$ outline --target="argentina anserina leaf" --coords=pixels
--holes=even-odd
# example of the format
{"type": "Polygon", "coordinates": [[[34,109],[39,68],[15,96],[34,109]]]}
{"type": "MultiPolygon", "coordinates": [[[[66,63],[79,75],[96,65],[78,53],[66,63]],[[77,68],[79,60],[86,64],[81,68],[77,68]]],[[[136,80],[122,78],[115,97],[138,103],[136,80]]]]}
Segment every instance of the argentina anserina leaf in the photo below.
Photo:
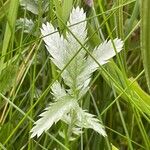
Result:
{"type": "Polygon", "coordinates": [[[78,41],[73,37],[75,36],[82,43],[84,43],[86,39],[87,34],[86,27],[86,21],[83,21],[87,18],[82,8],[81,10],[78,6],[77,9],[73,8],[71,15],[70,13],[70,18],[68,22],[69,29],[72,33],[71,34],[68,30],[67,35],[66,39],[63,38],[63,36],[60,36],[58,30],[54,28],[51,24],[47,23],[48,24],[43,24],[41,31],[44,38],[43,38],[46,44],[47,49],[51,55],[52,57],[51,59],[56,66],[61,70],[65,67],[72,58],[76,55],[76,56],[62,73],[62,76],[66,84],[71,88],[78,88],[79,85],[81,85],[81,82],[77,80],[77,76],[81,73],[84,68],[85,58],[86,51],[82,48],[78,41]],[[75,54],[78,53],[77,55],[75,54]]]}
{"type": "Polygon", "coordinates": [[[37,135],[38,138],[43,132],[48,130],[53,124],[58,122],[62,117],[70,111],[70,110],[75,108],[77,104],[77,101],[71,98],[66,96],[67,97],[60,98],[62,99],[55,102],[56,103],[52,103],[44,110],[45,111],[38,116],[42,117],[34,123],[34,127],[31,130],[31,137],[33,137],[37,135]]]}
{"type": "Polygon", "coordinates": [[[81,109],[83,108],[78,108],[77,110],[76,108],[77,116],[77,120],[76,124],[78,127],[85,128],[90,128],[94,130],[100,134],[101,135],[106,136],[106,133],[104,127],[97,118],[96,119],[94,115],[89,113],[84,110],[81,109]]]}
{"type": "MultiPolygon", "coordinates": [[[[72,58],[74,58],[62,73],[62,77],[67,85],[72,89],[76,89],[84,91],[87,91],[88,87],[88,83],[93,72],[97,70],[99,66],[104,64],[108,62],[109,59],[116,55],[116,53],[117,51],[117,53],[121,51],[123,46],[123,42],[119,39],[116,39],[112,42],[114,42],[114,46],[111,41],[112,40],[106,41],[105,41],[95,48],[92,53],[91,53],[94,58],[94,60],[91,56],[85,57],[86,53],[85,49],[81,47],[80,43],[75,39],[77,38],[83,45],[85,41],[87,36],[86,25],[86,16],[82,8],[81,10],[78,6],[77,9],[73,8],[71,15],[70,13],[70,18],[67,24],[69,29],[70,30],[66,33],[67,37],[65,40],[62,35],[61,37],[59,34],[58,30],[54,28],[51,24],[47,23],[48,24],[43,24],[41,31],[44,38],[43,38],[46,44],[47,49],[51,55],[52,57],[51,59],[57,67],[61,70],[67,65],[72,58]],[[81,89],[84,87],[85,90],[81,89]],[[116,48],[116,51],[115,51],[114,47],[116,48]],[[85,87],[86,84],[86,89],[85,87]]],[[[86,92],[82,92],[80,93],[84,93],[86,92]]]]}
{"type": "MultiPolygon", "coordinates": [[[[75,114],[74,123],[74,128],[77,128],[79,131],[79,128],[81,132],[82,130],[82,128],[89,128],[94,130],[100,134],[101,135],[106,136],[106,133],[104,127],[97,118],[96,119],[94,115],[89,113],[78,106],[77,106],[75,110],[74,109],[75,114]]],[[[71,122],[71,118],[70,114],[67,114],[63,116],[62,121],[63,121],[68,124],[72,123],[71,122]]]]}
{"type": "Polygon", "coordinates": [[[101,124],[98,119],[95,118],[93,114],[88,113],[80,108],[77,102],[88,90],[91,77],[92,73],[98,69],[100,65],[106,64],[110,58],[114,57],[117,53],[121,51],[123,46],[123,42],[119,39],[113,40],[113,45],[111,40],[103,42],[91,52],[92,57],[88,54],[85,48],[87,48],[85,44],[84,44],[87,38],[86,21],[86,15],[82,8],[77,7],[72,10],[69,20],[67,24],[68,26],[68,30],[65,38],[59,34],[58,30],[54,28],[52,24],[48,23],[42,25],[41,34],[42,32],[44,42],[49,53],[50,53],[52,62],[58,67],[58,69],[62,71],[61,75],[65,83],[69,88],[65,89],[57,80],[51,87],[52,93],[56,102],[51,104],[50,106],[46,108],[44,112],[40,116],[41,118],[35,122],[35,126],[31,129],[32,135],[30,136],[34,137],[35,135],[40,136],[42,132],[46,131],[55,123],[60,120],[66,120],[63,118],[68,118],[65,122],[69,124],[69,120],[76,116],[76,120],[73,127],[77,126],[80,128],[90,128],[96,131],[101,135],[106,136],[104,128],[101,124]],[[75,116],[70,115],[70,110],[74,111],[75,116]],[[81,45],[81,42],[85,47],[84,49],[81,45]]]}
{"type": "Polygon", "coordinates": [[[99,46],[94,49],[92,53],[91,52],[92,57],[91,58],[90,54],[86,60],[85,64],[84,69],[81,73],[82,74],[78,75],[78,80],[82,81],[85,80],[85,81],[89,79],[90,78],[92,73],[97,70],[100,66],[98,65],[103,65],[107,63],[109,60],[110,59],[116,55],[116,53],[117,51],[117,53],[121,51],[123,46],[123,42],[119,39],[117,39],[117,38],[113,40],[114,46],[113,45],[111,41],[112,40],[106,41],[105,41],[99,45],[99,46]],[[115,50],[114,48],[115,45],[115,50]],[[116,52],[115,51],[116,48],[116,52]]]}

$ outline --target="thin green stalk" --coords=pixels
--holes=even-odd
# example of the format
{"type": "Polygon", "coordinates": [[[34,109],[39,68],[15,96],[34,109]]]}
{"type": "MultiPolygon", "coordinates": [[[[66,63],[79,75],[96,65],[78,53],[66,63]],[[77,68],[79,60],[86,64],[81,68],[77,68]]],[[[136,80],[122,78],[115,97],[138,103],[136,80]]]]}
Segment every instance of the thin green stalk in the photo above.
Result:
{"type": "Polygon", "coordinates": [[[0,2],[2,6],[1,8],[0,6],[0,20],[4,18],[4,16],[6,16],[8,10],[10,5],[10,0],[7,0],[5,3],[1,0],[0,1],[0,2]]]}
{"type": "MultiPolygon", "coordinates": [[[[123,11],[123,7],[120,7],[118,10],[117,16],[118,20],[118,25],[117,23],[118,27],[118,37],[122,39],[124,39],[124,30],[123,32],[124,28],[123,30],[123,23],[124,25],[123,20],[124,20],[123,11]]],[[[123,1],[125,0],[117,0],[118,6],[119,6],[123,5],[123,1]]]]}
{"type": "Polygon", "coordinates": [[[134,23],[134,20],[135,22],[139,14],[139,0],[136,0],[135,4],[131,17],[127,26],[126,29],[125,35],[127,36],[127,33],[128,35],[131,31],[133,27],[134,23]]]}
{"type": "MultiPolygon", "coordinates": [[[[105,41],[105,38],[100,27],[100,25],[97,17],[94,18],[94,19],[97,29],[100,29],[98,30],[99,38],[100,36],[102,40],[105,41]]],[[[96,11],[94,5],[92,8],[94,16],[97,16],[96,11]]]]}
{"type": "Polygon", "coordinates": [[[111,30],[109,26],[108,21],[105,19],[107,18],[105,14],[104,15],[104,10],[102,4],[102,0],[98,0],[98,2],[101,12],[103,13],[102,16],[104,20],[105,22],[106,20],[106,28],[109,36],[113,45],[114,49],[115,53],[116,51],[116,56],[120,67],[124,77],[124,81],[126,84],[126,86],[128,86],[126,78],[127,74],[126,76],[126,70],[125,67],[126,69],[125,65],[126,66],[122,60],[123,60],[122,57],[119,57],[121,56],[117,54],[116,49],[114,44],[112,35],[111,34],[111,30]]]}
{"type": "MultiPolygon", "coordinates": [[[[117,34],[119,38],[124,39],[124,21],[123,8],[125,7],[120,7],[118,10],[116,18],[118,18],[117,21],[118,31],[117,29],[117,34]]],[[[123,50],[125,51],[121,52],[122,56],[121,54],[122,57],[121,58],[123,62],[125,71],[126,73],[127,71],[126,56],[127,55],[126,50],[126,49],[123,50]]],[[[116,6],[120,6],[123,5],[124,0],[117,0],[117,4],[119,4],[116,6]]],[[[125,48],[125,44],[124,47],[125,48]]]]}
{"type": "Polygon", "coordinates": [[[143,123],[141,119],[141,117],[138,111],[139,110],[134,109],[135,118],[137,122],[140,132],[143,138],[146,149],[150,149],[150,141],[145,129],[143,123]]]}
{"type": "Polygon", "coordinates": [[[6,150],[7,150],[3,145],[1,142],[0,145],[1,149],[6,150]]]}
{"type": "MultiPolygon", "coordinates": [[[[33,68],[34,66],[33,71],[31,68],[31,72],[30,83],[32,85],[32,82],[35,80],[36,76],[36,70],[37,60],[37,56],[35,56],[35,62],[33,68]]],[[[35,90],[35,86],[36,85],[32,86],[31,90],[30,95],[30,104],[32,107],[33,103],[34,96],[35,90]]],[[[31,139],[30,140],[30,136],[29,134],[29,139],[28,150],[32,149],[33,147],[33,143],[31,139]]],[[[29,132],[31,129],[33,124],[30,120],[29,127],[29,132]]],[[[34,112],[32,110],[31,113],[29,115],[32,119],[33,117],[34,112]]]]}
{"type": "Polygon", "coordinates": [[[127,140],[129,145],[128,145],[130,149],[131,150],[133,150],[133,148],[130,137],[128,132],[124,118],[122,112],[119,102],[120,101],[116,101],[117,106],[119,113],[122,123],[125,133],[127,137],[127,140]]]}
{"type": "MultiPolygon", "coordinates": [[[[120,136],[120,138],[122,138],[126,140],[127,140],[127,137],[123,135],[115,130],[106,126],[105,126],[107,129],[116,134],[120,136]]],[[[142,145],[133,140],[130,141],[135,145],[138,146],[143,149],[146,150],[146,148],[142,145]]]]}
{"type": "MultiPolygon", "coordinates": [[[[91,97],[95,108],[97,114],[99,119],[100,119],[101,123],[102,122],[101,115],[98,108],[93,96],[91,91],[89,91],[91,97]]],[[[107,147],[108,150],[111,150],[111,146],[109,140],[109,138],[107,137],[105,137],[105,140],[107,147]]]]}
{"type": "Polygon", "coordinates": [[[141,50],[143,57],[143,63],[145,71],[146,78],[149,91],[150,91],[150,20],[149,22],[150,14],[150,0],[145,0],[141,1],[141,16],[142,20],[141,29],[141,48],[142,46],[141,50]]]}

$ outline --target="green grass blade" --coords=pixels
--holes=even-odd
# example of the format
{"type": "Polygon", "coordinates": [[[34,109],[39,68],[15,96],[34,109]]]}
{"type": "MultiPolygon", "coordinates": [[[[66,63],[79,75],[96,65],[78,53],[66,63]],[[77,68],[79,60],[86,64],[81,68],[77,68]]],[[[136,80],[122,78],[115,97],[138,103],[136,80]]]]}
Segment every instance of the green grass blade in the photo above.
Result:
{"type": "MultiPolygon", "coordinates": [[[[8,49],[9,43],[11,38],[14,33],[15,23],[17,15],[19,3],[19,0],[11,0],[10,3],[9,11],[8,13],[7,20],[8,18],[7,23],[7,25],[6,26],[4,38],[3,43],[2,52],[2,56],[6,55],[8,49]]],[[[6,57],[2,57],[0,61],[0,65],[3,65],[5,58],[6,57]]],[[[1,70],[0,68],[0,72],[1,74],[1,70]]]]}
{"type": "Polygon", "coordinates": [[[150,20],[149,22],[150,14],[150,2],[149,0],[145,0],[140,3],[142,4],[141,11],[142,23],[141,30],[142,34],[141,35],[141,41],[142,51],[141,51],[143,55],[143,63],[145,71],[145,73],[146,77],[149,90],[150,92],[150,40],[149,42],[150,38],[150,20]]]}
{"type": "MultiPolygon", "coordinates": [[[[3,19],[3,18],[6,14],[8,9],[9,9],[10,0],[7,0],[5,3],[4,2],[0,8],[0,20],[3,19]]],[[[1,1],[1,3],[2,3],[2,2],[1,1]]]]}

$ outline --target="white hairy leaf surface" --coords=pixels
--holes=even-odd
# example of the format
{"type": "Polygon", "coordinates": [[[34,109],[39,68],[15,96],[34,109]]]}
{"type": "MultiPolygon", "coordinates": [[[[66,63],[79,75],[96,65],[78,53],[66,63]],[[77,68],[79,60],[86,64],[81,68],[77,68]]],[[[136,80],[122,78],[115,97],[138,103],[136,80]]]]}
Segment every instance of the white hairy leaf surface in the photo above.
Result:
{"type": "MultiPolygon", "coordinates": [[[[118,40],[117,38],[113,40],[113,44],[111,40],[107,41],[105,41],[98,46],[98,47],[93,50],[92,55],[97,61],[100,65],[106,64],[108,61],[110,59],[116,55],[116,53],[118,53],[122,50],[123,44],[123,43],[119,38],[118,40]],[[113,45],[114,42],[114,47],[113,45]],[[116,51],[114,50],[116,49],[116,51]],[[115,46],[115,49],[114,48],[115,46]]],[[[95,60],[90,56],[89,56],[87,60],[87,66],[91,65],[90,66],[91,68],[95,68],[99,67],[95,60]]]]}
{"type": "Polygon", "coordinates": [[[64,42],[66,40],[62,38],[64,37],[60,37],[59,33],[56,28],[55,30],[54,27],[51,25],[53,24],[46,23],[48,24],[43,24],[42,27],[41,32],[43,36],[43,39],[46,44],[46,47],[48,51],[52,57],[53,58],[51,58],[54,64],[61,70],[63,69],[65,65],[65,61],[64,57],[66,54],[66,48],[64,42]]]}
{"type": "Polygon", "coordinates": [[[31,130],[32,134],[31,133],[31,138],[37,135],[38,138],[43,132],[48,130],[53,124],[58,122],[63,116],[69,112],[70,112],[70,110],[75,108],[77,104],[77,101],[73,99],[70,97],[65,97],[62,99],[61,97],[61,100],[54,103],[51,103],[44,111],[44,112],[39,115],[41,118],[35,122],[34,126],[31,130]]]}
{"type": "Polygon", "coordinates": [[[55,103],[53,103],[48,107],[45,110],[40,116],[41,118],[35,122],[35,126],[31,130],[32,134],[31,137],[40,136],[43,132],[48,130],[52,125],[60,120],[62,120],[68,124],[72,124],[72,120],[74,123],[73,127],[86,128],[90,128],[94,130],[105,137],[106,135],[104,128],[101,124],[98,119],[96,119],[94,115],[88,113],[80,108],[77,102],[88,90],[91,77],[92,73],[98,69],[99,65],[102,65],[106,63],[119,52],[121,51],[124,43],[120,39],[116,39],[113,41],[114,47],[111,41],[106,41],[102,43],[97,47],[93,50],[92,55],[94,59],[89,55],[86,52],[84,48],[82,48],[80,43],[84,44],[86,40],[87,36],[86,23],[87,25],[86,19],[86,15],[83,10],[78,7],[72,10],[69,20],[67,24],[68,26],[68,30],[66,34],[66,38],[65,38],[59,34],[58,30],[53,27],[52,24],[48,23],[42,25],[41,34],[42,32],[44,42],[49,53],[50,53],[52,62],[57,66],[60,71],[64,70],[61,75],[63,79],[65,84],[70,88],[68,89],[64,89],[57,80],[52,86],[51,89],[54,96],[55,103]],[[73,115],[71,112],[72,109],[75,114],[73,115]],[[79,44],[78,39],[80,42],[79,44]]]}
{"type": "MultiPolygon", "coordinates": [[[[106,133],[104,127],[97,118],[94,118],[96,117],[92,114],[91,114],[79,107],[79,104],[74,111],[75,115],[74,116],[74,127],[72,128],[76,128],[81,130],[82,132],[82,128],[92,129],[99,133],[101,135],[106,136],[106,133]]],[[[71,124],[72,119],[70,118],[73,117],[69,114],[67,114],[62,117],[62,121],[63,121],[68,124],[71,124]]],[[[73,130],[72,132],[74,133],[73,130]]]]}
{"type": "Polygon", "coordinates": [[[123,46],[123,42],[119,39],[116,39],[112,42],[114,42],[114,46],[113,45],[111,41],[111,40],[103,42],[97,47],[93,50],[92,55],[96,60],[96,61],[90,56],[89,55],[87,59],[85,56],[87,52],[82,48],[80,44],[76,39],[77,38],[82,44],[85,42],[87,34],[86,25],[86,21],[83,21],[87,18],[82,8],[81,10],[78,6],[77,9],[73,8],[71,15],[70,13],[70,18],[67,24],[68,24],[69,28],[70,31],[67,32],[67,38],[65,39],[61,36],[59,34],[58,30],[54,29],[54,28],[51,24],[47,23],[48,24],[43,24],[41,31],[44,38],[43,38],[46,44],[47,49],[51,55],[52,57],[51,59],[56,66],[61,70],[70,62],[66,69],[62,72],[62,77],[67,85],[73,90],[81,90],[80,95],[85,93],[88,89],[88,84],[90,80],[92,73],[97,70],[99,66],[98,63],[102,65],[108,62],[109,59],[115,56],[117,51],[117,53],[121,51],[123,46]],[[116,53],[114,48],[115,47],[116,49],[116,53]],[[77,55],[75,54],[79,51],[77,55]],[[70,63],[71,58],[72,60],[70,63]],[[71,30],[72,33],[70,33],[71,30]]]}
{"type": "Polygon", "coordinates": [[[80,82],[77,78],[84,68],[85,59],[86,51],[82,48],[78,41],[73,37],[75,36],[82,44],[85,42],[87,34],[86,27],[86,21],[83,21],[87,18],[82,8],[81,10],[78,6],[77,9],[73,8],[71,15],[70,13],[70,18],[67,24],[68,24],[69,28],[70,31],[67,32],[67,38],[65,39],[61,36],[59,34],[58,30],[54,28],[51,24],[47,23],[48,24],[43,24],[42,27],[41,32],[44,37],[43,38],[46,44],[47,49],[49,53],[50,53],[52,57],[51,59],[56,66],[61,70],[67,65],[72,58],[74,59],[71,62],[64,71],[63,70],[62,76],[66,84],[71,88],[77,88],[82,85],[85,84],[80,82]],[[70,33],[71,30],[72,33],[70,33]],[[75,58],[72,57],[76,56],[75,57],[75,58]],[[77,55],[75,54],[78,53],[77,55]]]}
{"type": "Polygon", "coordinates": [[[67,39],[66,44],[68,48],[67,51],[67,55],[68,55],[66,59],[68,63],[72,58],[74,59],[71,62],[67,67],[66,72],[65,70],[62,74],[63,79],[64,77],[65,82],[69,87],[74,88],[78,88],[81,84],[81,82],[77,79],[78,75],[82,72],[84,66],[85,60],[86,51],[82,48],[80,44],[76,39],[77,38],[83,45],[86,39],[87,35],[86,24],[88,23],[85,21],[86,17],[86,15],[83,10],[78,7],[75,9],[74,7],[73,9],[68,22],[67,25],[69,26],[69,30],[71,30],[67,32],[67,39]],[[76,57],[74,58],[73,58],[74,56],[76,57]]]}
{"type": "Polygon", "coordinates": [[[102,43],[96,48],[94,49],[92,53],[91,53],[94,58],[94,59],[89,55],[86,61],[85,65],[84,69],[85,68],[83,72],[78,76],[79,80],[85,80],[85,81],[89,79],[91,76],[91,74],[99,68],[99,65],[103,65],[107,63],[109,60],[110,59],[116,55],[116,53],[117,52],[118,54],[122,49],[123,45],[123,43],[119,38],[118,40],[117,38],[112,41],[114,42],[114,46],[111,41],[112,40],[106,41],[102,43]],[[115,47],[116,48],[114,50],[114,48],[115,45],[115,47]],[[115,50],[116,49],[116,51],[115,53],[115,50]]]}
{"type": "MultiPolygon", "coordinates": [[[[38,0],[20,0],[20,5],[24,7],[23,8],[33,13],[33,14],[38,15],[39,13],[39,5],[38,0]]],[[[42,10],[45,12],[49,10],[47,9],[49,4],[48,1],[49,0],[45,0],[41,2],[42,6],[42,10]]]]}
{"type": "Polygon", "coordinates": [[[94,115],[89,113],[84,110],[81,109],[83,108],[79,108],[79,110],[78,108],[76,112],[77,114],[77,120],[76,124],[78,127],[85,128],[90,128],[94,130],[100,134],[101,135],[106,136],[106,133],[104,127],[97,118],[96,119],[94,115]]]}
{"type": "Polygon", "coordinates": [[[33,20],[25,18],[21,18],[16,21],[16,26],[17,30],[20,29],[25,29],[23,31],[26,33],[31,33],[31,31],[32,31],[34,27],[34,23],[33,20]]]}
{"type": "Polygon", "coordinates": [[[54,97],[55,100],[57,101],[58,100],[62,100],[60,99],[64,97],[67,96],[67,94],[64,88],[65,87],[62,87],[60,83],[57,81],[55,81],[53,85],[51,87],[52,93],[54,97]]]}

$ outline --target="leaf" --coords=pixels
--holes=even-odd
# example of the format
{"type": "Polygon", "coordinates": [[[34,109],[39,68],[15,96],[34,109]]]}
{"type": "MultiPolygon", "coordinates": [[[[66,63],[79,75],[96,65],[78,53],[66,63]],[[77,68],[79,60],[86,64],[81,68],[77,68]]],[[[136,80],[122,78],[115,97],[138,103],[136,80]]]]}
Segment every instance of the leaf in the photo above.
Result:
{"type": "MultiPolygon", "coordinates": [[[[51,24],[47,23],[46,26],[44,23],[42,26],[41,32],[44,37],[45,38],[43,38],[46,44],[47,49],[51,55],[52,57],[51,59],[56,66],[61,70],[63,69],[74,56],[79,50],[81,47],[81,46],[78,42],[72,35],[71,33],[67,33],[67,39],[65,39],[59,35],[58,30],[55,30],[53,26],[51,24]]],[[[85,54],[86,54],[85,50],[81,49],[79,53],[77,55],[67,67],[62,74],[62,76],[65,82],[70,88],[74,88],[74,89],[79,86],[80,86],[81,83],[78,82],[77,77],[84,68],[83,68],[85,60],[85,54]]],[[[85,40],[87,35],[86,26],[86,22],[83,22],[76,25],[69,27],[69,28],[76,37],[83,43],[85,40]]],[[[86,16],[82,8],[81,10],[78,6],[76,9],[74,7],[73,9],[69,19],[68,26],[72,25],[85,20],[86,16]]]]}
{"type": "MultiPolygon", "coordinates": [[[[84,43],[87,35],[87,32],[86,27],[87,21],[85,21],[86,17],[86,14],[85,14],[83,9],[81,7],[81,10],[78,6],[77,8],[73,8],[72,12],[71,12],[69,20],[67,24],[69,26],[71,26],[69,28],[71,31],[81,43],[84,43]]],[[[73,34],[68,33],[68,38],[66,38],[70,41],[68,42],[72,42],[73,39],[73,42],[77,42],[75,38],[71,35],[73,34]]],[[[78,44],[79,46],[79,43],[78,44]]]]}
{"type": "Polygon", "coordinates": [[[123,45],[123,41],[120,40],[122,39],[117,39],[117,38],[113,40],[114,41],[109,40],[108,42],[106,41],[99,45],[98,48],[95,49],[92,54],[93,54],[93,55],[101,65],[102,65],[108,62],[108,60],[116,55],[116,53],[119,53],[122,49],[123,45]],[[112,42],[114,43],[114,47],[112,43],[112,42]],[[114,50],[116,49],[116,51],[114,50]],[[114,48],[115,46],[115,49],[114,48]]]}
{"type": "MultiPolygon", "coordinates": [[[[4,34],[2,46],[1,55],[2,56],[0,60],[0,66],[3,66],[4,62],[5,62],[6,54],[9,48],[8,48],[10,44],[11,39],[13,36],[15,32],[15,27],[17,15],[18,10],[19,6],[19,0],[11,0],[9,6],[9,8],[8,15],[6,15],[7,17],[7,22],[5,30],[5,34],[4,34]]],[[[0,67],[0,74],[2,70],[0,67]]]]}
{"type": "Polygon", "coordinates": [[[5,17],[5,14],[6,16],[9,9],[10,4],[10,0],[6,0],[8,1],[4,1],[6,2],[2,4],[4,5],[0,6],[0,20],[4,19],[2,18],[5,17]],[[5,10],[5,11],[4,12],[4,10],[5,10]]]}
{"type": "Polygon", "coordinates": [[[62,20],[65,24],[65,20],[64,22],[62,15],[63,14],[62,10],[63,12],[62,7],[62,1],[57,0],[53,0],[53,1],[55,8],[55,13],[57,17],[58,18],[58,17],[62,19],[61,20],[59,19],[57,19],[57,23],[60,30],[61,32],[64,28],[64,24],[60,21],[62,20]]]}
{"type": "Polygon", "coordinates": [[[111,142],[112,150],[120,150],[116,147],[115,147],[111,142]]]}
{"type": "Polygon", "coordinates": [[[64,98],[60,100],[62,101],[58,101],[49,105],[50,106],[46,108],[44,112],[39,115],[41,118],[35,122],[35,126],[31,129],[32,135],[31,133],[31,138],[37,135],[38,138],[43,132],[48,130],[54,123],[56,123],[66,114],[77,105],[77,101],[73,99],[70,97],[64,97],[64,98]]]}
{"type": "Polygon", "coordinates": [[[54,26],[53,28],[52,24],[47,23],[46,26],[44,23],[42,26],[41,32],[43,36],[43,39],[46,44],[46,47],[49,53],[51,54],[52,58],[51,58],[54,64],[61,70],[62,70],[65,65],[64,58],[66,52],[66,48],[64,44],[64,40],[63,37],[60,37],[58,30],[54,29],[54,26]]]}
{"type": "Polygon", "coordinates": [[[67,32],[67,42],[65,42],[65,44],[67,48],[66,59],[65,59],[67,63],[66,64],[73,58],[73,59],[69,65],[67,66],[66,71],[65,70],[62,74],[62,76],[65,82],[70,88],[75,89],[80,89],[83,85],[84,83],[79,81],[78,78],[79,74],[81,73],[84,68],[85,59],[86,51],[82,48],[81,47],[80,43],[73,37],[75,36],[82,44],[85,42],[87,35],[86,24],[88,23],[84,20],[86,19],[86,15],[83,10],[78,7],[75,9],[74,7],[71,14],[70,13],[70,18],[67,24],[69,27],[70,25],[69,29],[74,35],[74,36],[69,32],[67,32]],[[76,56],[75,57],[75,58],[72,57],[76,56]]]}
{"type": "MultiPolygon", "coordinates": [[[[100,65],[103,65],[107,63],[109,59],[110,59],[115,56],[117,51],[118,54],[122,49],[123,45],[123,43],[119,38],[118,40],[117,38],[113,40],[115,48],[116,48],[116,52],[114,48],[111,40],[107,41],[109,42],[106,41],[102,43],[96,48],[94,50],[92,53],[92,55],[97,61],[100,65]]],[[[99,66],[91,56],[90,56],[87,58],[86,67],[87,72],[92,73],[96,70],[97,70],[97,69],[99,66]]]]}
{"type": "MultiPolygon", "coordinates": [[[[90,79],[92,74],[99,66],[91,56],[87,56],[86,52],[81,46],[78,40],[83,44],[86,40],[87,36],[87,31],[86,26],[87,22],[85,21],[86,15],[83,10],[78,7],[73,9],[67,24],[70,31],[66,33],[66,38],[60,36],[59,31],[52,26],[53,25],[48,23],[42,25],[41,34],[42,32],[44,42],[46,43],[46,47],[51,56],[52,61],[61,71],[63,70],[61,75],[63,79],[65,84],[69,86],[70,89],[65,90],[57,80],[52,86],[52,93],[57,101],[51,105],[40,115],[42,117],[35,124],[35,125],[31,131],[32,133],[31,137],[34,137],[35,135],[40,136],[43,131],[47,131],[51,126],[59,120],[61,120],[65,122],[73,127],[86,128],[90,128],[94,130],[105,137],[106,135],[104,128],[100,123],[99,120],[94,117],[94,115],[88,113],[80,108],[77,102],[78,98],[79,99],[86,93],[89,88],[90,79]],[[69,113],[72,109],[74,113],[69,113]]],[[[106,41],[98,46],[92,53],[93,57],[102,65],[108,62],[108,59],[112,58],[117,53],[122,50],[123,43],[120,39],[115,39],[114,44],[116,48],[116,53],[113,46],[112,41],[106,41]]]]}
{"type": "Polygon", "coordinates": [[[57,98],[59,100],[64,97],[68,95],[67,94],[65,90],[60,84],[58,81],[54,81],[56,82],[51,86],[52,93],[57,101],[57,98]]]}
{"type": "Polygon", "coordinates": [[[98,119],[94,117],[95,116],[89,113],[84,110],[83,111],[80,107],[78,110],[76,108],[77,118],[78,119],[76,125],[82,128],[90,128],[94,130],[100,134],[101,135],[106,136],[106,133],[104,129],[103,125],[101,125],[99,120],[98,119]]]}
{"type": "Polygon", "coordinates": [[[88,36],[91,37],[92,35],[92,38],[88,39],[89,42],[91,47],[93,48],[101,43],[102,41],[100,37],[97,32],[96,33],[94,26],[93,28],[92,23],[88,23],[88,36]]]}
{"type": "MultiPolygon", "coordinates": [[[[24,9],[26,9],[36,15],[38,15],[39,11],[39,4],[38,0],[20,0],[20,5],[23,6],[24,9]]],[[[48,4],[49,4],[47,0],[46,1],[42,1],[41,3],[42,5],[42,9],[45,13],[48,9],[46,8],[48,8],[48,4]]]]}
{"type": "Polygon", "coordinates": [[[0,93],[1,93],[5,94],[6,92],[10,90],[10,89],[14,83],[16,78],[16,74],[18,69],[18,67],[14,65],[10,65],[8,66],[4,69],[2,71],[0,75],[0,93]]]}
{"type": "Polygon", "coordinates": [[[146,103],[147,106],[150,106],[150,95],[147,94],[140,86],[137,81],[134,81],[134,78],[130,78],[129,80],[128,78],[130,85],[132,82],[132,85],[131,86],[135,93],[136,93],[140,96],[138,97],[142,97],[140,98],[145,102],[140,102],[142,103],[146,103]]]}
{"type": "MultiPolygon", "coordinates": [[[[99,64],[98,66],[97,62],[101,65],[102,65],[108,62],[108,60],[114,56],[116,55],[115,51],[113,47],[113,45],[110,40],[108,42],[106,41],[101,44],[96,48],[94,50],[92,53],[92,55],[96,60],[96,61],[90,56],[89,55],[85,63],[83,68],[85,69],[79,74],[78,75],[77,79],[79,83],[84,83],[91,78],[92,73],[98,69],[99,68],[99,64]]],[[[113,41],[117,52],[120,52],[121,51],[123,46],[123,42],[119,39],[116,39],[113,41]]]]}
{"type": "Polygon", "coordinates": [[[32,29],[33,31],[34,25],[34,24],[32,20],[30,19],[25,18],[21,18],[16,21],[16,26],[18,30],[20,29],[24,29],[24,32],[27,33],[31,33],[32,29]]]}
{"type": "Polygon", "coordinates": [[[123,74],[116,64],[112,61],[107,65],[107,67],[106,68],[111,75],[116,82],[117,80],[117,84],[114,84],[108,75],[107,75],[103,70],[101,74],[106,81],[111,87],[113,83],[113,86],[118,94],[119,95],[121,94],[122,99],[123,99],[128,102],[133,104],[135,108],[136,108],[144,112],[149,116],[150,116],[150,98],[141,88],[136,81],[130,78],[129,80],[127,77],[125,79],[123,74]],[[130,92],[129,90],[126,90],[124,93],[123,90],[130,88],[130,92]],[[126,79],[127,83],[125,81],[126,79]],[[132,82],[134,81],[134,83],[132,82]]]}
{"type": "MultiPolygon", "coordinates": [[[[81,133],[82,130],[79,130],[79,127],[80,129],[85,128],[90,128],[94,130],[100,134],[101,135],[106,136],[106,133],[104,129],[104,126],[100,124],[100,121],[96,118],[95,117],[95,116],[89,113],[84,110],[81,110],[83,109],[79,107],[79,104],[76,108],[75,110],[74,108],[74,112],[76,115],[74,115],[74,126],[72,129],[77,128],[78,130],[79,131],[81,131],[78,133],[81,133]],[[75,117],[76,116],[76,119],[75,117]]],[[[68,124],[71,124],[72,118],[71,120],[72,116],[69,114],[67,114],[63,116],[62,121],[63,121],[68,124]]],[[[72,132],[74,133],[73,129],[72,132]]]]}
{"type": "MultiPolygon", "coordinates": [[[[71,141],[72,141],[76,140],[78,136],[82,134],[82,132],[81,128],[75,127],[73,127],[72,130],[73,135],[70,136],[68,140],[71,141]]],[[[61,131],[59,131],[59,135],[63,138],[65,139],[66,135],[66,133],[61,131]]]]}
{"type": "Polygon", "coordinates": [[[0,127],[0,141],[1,143],[5,142],[6,138],[7,139],[10,134],[10,133],[14,128],[13,124],[11,123],[13,122],[8,122],[4,124],[0,127]]]}
{"type": "Polygon", "coordinates": [[[63,1],[62,8],[62,19],[64,22],[65,23],[66,23],[69,17],[71,9],[72,9],[73,1],[74,0],[71,0],[67,1],[63,1]]]}
{"type": "MultiPolygon", "coordinates": [[[[65,39],[61,36],[59,34],[58,30],[54,28],[51,24],[47,23],[47,25],[43,24],[41,31],[44,38],[43,38],[46,44],[47,49],[51,55],[52,57],[51,59],[56,66],[61,70],[67,65],[69,61],[73,58],[73,59],[67,67],[62,73],[62,77],[67,85],[74,91],[76,90],[80,90],[84,87],[83,91],[79,94],[82,95],[88,90],[88,86],[87,83],[91,82],[90,81],[90,78],[93,72],[98,69],[98,65],[93,58],[92,59],[90,55],[87,59],[85,58],[86,52],[81,46],[77,40],[73,37],[71,33],[67,32],[67,39],[65,39]],[[75,55],[80,49],[80,51],[75,57],[75,55]],[[86,84],[86,88],[85,87],[86,84]]],[[[83,21],[87,18],[83,10],[78,7],[77,8],[73,8],[69,21],[67,24],[69,28],[71,31],[81,43],[84,43],[86,39],[87,34],[86,27],[86,21],[83,21]],[[75,25],[73,26],[70,25],[75,25]]],[[[111,41],[105,41],[96,48],[94,50],[91,55],[102,65],[108,62],[108,59],[112,58],[116,53],[112,44],[111,41]]],[[[116,46],[116,51],[119,52],[122,50],[123,42],[119,39],[115,39],[114,42],[115,48],[116,46]]]]}

